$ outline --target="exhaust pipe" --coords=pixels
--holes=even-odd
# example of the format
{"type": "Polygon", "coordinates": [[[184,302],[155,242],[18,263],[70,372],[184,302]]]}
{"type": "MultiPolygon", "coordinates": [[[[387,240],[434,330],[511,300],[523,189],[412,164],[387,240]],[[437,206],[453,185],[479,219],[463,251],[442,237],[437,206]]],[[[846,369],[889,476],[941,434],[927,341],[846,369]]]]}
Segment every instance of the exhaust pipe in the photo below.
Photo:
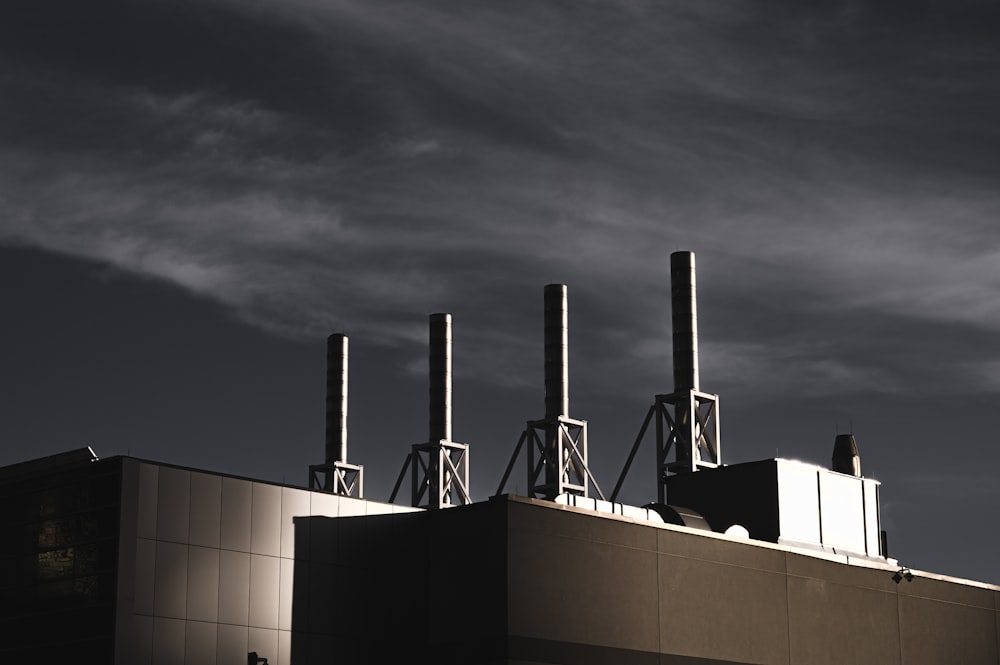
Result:
{"type": "Polygon", "coordinates": [[[567,287],[563,284],[549,284],[544,287],[544,360],[545,382],[545,419],[553,419],[569,415],[568,324],[568,308],[567,287]]]}
{"type": "Polygon", "coordinates": [[[451,441],[452,435],[452,316],[448,313],[430,314],[429,343],[429,442],[451,441]]]}
{"type": "Polygon", "coordinates": [[[325,448],[327,464],[346,463],[347,459],[348,356],[349,343],[347,336],[341,333],[330,334],[327,340],[326,422],[326,443],[325,448]]]}
{"type": "Polygon", "coordinates": [[[696,293],[695,262],[694,252],[680,251],[671,254],[670,263],[672,307],[674,392],[678,393],[693,390],[700,390],[696,293]]]}

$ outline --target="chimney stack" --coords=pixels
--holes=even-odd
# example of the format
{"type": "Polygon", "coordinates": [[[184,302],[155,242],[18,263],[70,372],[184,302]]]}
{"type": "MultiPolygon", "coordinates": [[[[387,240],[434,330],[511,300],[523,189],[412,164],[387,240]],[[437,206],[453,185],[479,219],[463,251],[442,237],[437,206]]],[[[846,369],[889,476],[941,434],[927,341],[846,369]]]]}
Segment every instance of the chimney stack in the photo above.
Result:
{"type": "Polygon", "coordinates": [[[689,251],[679,251],[671,254],[670,263],[672,308],[674,392],[678,393],[693,390],[698,391],[700,380],[699,373],[695,262],[694,253],[689,251]]]}
{"type": "Polygon", "coordinates": [[[348,352],[349,346],[348,337],[341,333],[330,334],[327,340],[326,422],[326,464],[347,463],[347,411],[348,389],[348,352]]]}
{"type": "Polygon", "coordinates": [[[363,466],[347,463],[347,410],[348,388],[348,337],[342,333],[334,333],[327,337],[325,460],[323,464],[309,466],[309,490],[321,490],[345,496],[363,497],[363,466]]]}
{"type": "Polygon", "coordinates": [[[469,493],[469,445],[452,441],[452,316],[448,313],[436,313],[429,316],[429,358],[428,367],[429,389],[429,433],[427,442],[413,445],[389,498],[390,503],[394,502],[408,468],[411,473],[411,506],[433,509],[472,503],[469,493]]]}
{"type": "Polygon", "coordinates": [[[436,313],[429,316],[429,442],[451,441],[452,433],[452,316],[448,313],[436,313]]]}
{"type": "Polygon", "coordinates": [[[567,287],[563,284],[549,284],[544,287],[544,362],[545,384],[545,419],[553,419],[569,415],[568,324],[568,308],[567,287]]]}

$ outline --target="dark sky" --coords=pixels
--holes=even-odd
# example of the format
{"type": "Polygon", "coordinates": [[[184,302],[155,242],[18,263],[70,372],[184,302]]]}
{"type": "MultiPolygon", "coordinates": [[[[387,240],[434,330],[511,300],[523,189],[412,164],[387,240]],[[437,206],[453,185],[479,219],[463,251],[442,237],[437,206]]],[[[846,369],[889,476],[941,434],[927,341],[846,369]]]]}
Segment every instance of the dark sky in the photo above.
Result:
{"type": "MultiPolygon", "coordinates": [[[[671,391],[668,254],[684,248],[697,252],[703,389],[721,394],[724,462],[780,456],[827,464],[836,432],[854,429],[866,474],[879,478],[892,555],[917,568],[996,583],[1000,382],[1000,1],[722,0],[463,2],[328,0],[98,0],[6,0],[0,13],[0,465],[89,444],[101,455],[125,454],[279,481],[305,484],[307,466],[323,459],[325,336],[338,329],[351,335],[350,461],[365,465],[367,496],[385,500],[410,445],[426,439],[426,314],[449,310],[455,317],[455,439],[472,445],[472,492],[478,500],[492,494],[525,421],[543,416],[541,290],[549,281],[569,284],[572,416],[589,420],[593,471],[610,491],[653,395],[671,391]]],[[[634,467],[622,498],[636,504],[654,498],[652,442],[634,467]]]]}

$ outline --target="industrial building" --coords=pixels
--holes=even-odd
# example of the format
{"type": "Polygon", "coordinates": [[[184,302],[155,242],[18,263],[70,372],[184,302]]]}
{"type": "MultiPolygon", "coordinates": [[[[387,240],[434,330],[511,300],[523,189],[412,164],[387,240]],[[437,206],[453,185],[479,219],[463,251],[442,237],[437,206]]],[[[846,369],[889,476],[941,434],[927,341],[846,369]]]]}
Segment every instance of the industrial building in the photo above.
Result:
{"type": "Polygon", "coordinates": [[[861,475],[860,455],[852,435],[837,437],[830,468],[782,459],[727,465],[722,462],[718,396],[701,391],[698,369],[693,254],[673,255],[674,391],[655,397],[614,491],[605,496],[588,467],[587,422],[569,416],[565,285],[545,287],[546,417],[528,421],[493,498],[474,504],[467,493],[470,445],[451,441],[451,316],[440,314],[430,318],[430,410],[428,442],[412,446],[389,503],[363,498],[363,469],[347,460],[347,337],[332,334],[328,347],[327,437],[324,463],[308,467],[309,489],[125,457],[99,458],[88,448],[0,468],[0,656],[6,662],[76,662],[121,664],[364,663],[394,662],[560,664],[622,663],[704,665],[730,663],[801,665],[860,663],[915,665],[949,663],[1000,665],[1000,587],[903,568],[888,553],[879,514],[880,484],[861,475]],[[645,506],[627,506],[614,500],[648,431],[656,446],[658,497],[645,506]],[[527,496],[503,493],[518,460],[527,468],[527,496]],[[409,484],[409,505],[392,501],[409,484]]]}

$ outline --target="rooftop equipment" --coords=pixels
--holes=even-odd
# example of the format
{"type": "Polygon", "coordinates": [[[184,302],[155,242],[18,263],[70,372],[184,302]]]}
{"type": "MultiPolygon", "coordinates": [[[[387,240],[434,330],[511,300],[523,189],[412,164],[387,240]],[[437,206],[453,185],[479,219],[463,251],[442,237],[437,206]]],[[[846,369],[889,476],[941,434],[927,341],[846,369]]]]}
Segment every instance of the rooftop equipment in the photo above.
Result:
{"type": "Polygon", "coordinates": [[[601,499],[605,497],[588,466],[587,421],[569,418],[568,321],[568,300],[566,284],[549,284],[544,287],[544,351],[545,417],[540,420],[528,420],[497,489],[497,494],[501,494],[524,444],[528,441],[528,496],[553,500],[565,493],[588,498],[591,485],[601,499]]]}
{"type": "Polygon", "coordinates": [[[857,477],[862,477],[861,470],[860,457],[856,441],[853,434],[838,434],[835,439],[834,449],[832,455],[832,463],[831,468],[833,471],[857,477]]]}
{"type": "Polygon", "coordinates": [[[388,502],[394,502],[408,467],[411,472],[411,506],[436,509],[472,503],[469,492],[469,445],[451,441],[452,431],[452,315],[447,313],[436,313],[429,316],[429,433],[428,442],[412,445],[388,502]]]}
{"type": "Polygon", "coordinates": [[[327,338],[326,423],[325,463],[310,466],[309,489],[319,489],[345,496],[363,497],[363,466],[347,464],[347,424],[349,339],[344,333],[334,333],[327,338]]]}
{"type": "Polygon", "coordinates": [[[678,251],[670,255],[674,388],[673,393],[656,395],[648,411],[611,497],[612,502],[616,500],[637,451],[645,437],[649,425],[655,414],[657,491],[659,504],[666,504],[666,478],[672,474],[694,472],[706,468],[714,468],[721,465],[719,409],[719,396],[700,391],[695,265],[694,252],[678,251]],[[672,446],[675,453],[674,462],[667,459],[672,446]]]}

